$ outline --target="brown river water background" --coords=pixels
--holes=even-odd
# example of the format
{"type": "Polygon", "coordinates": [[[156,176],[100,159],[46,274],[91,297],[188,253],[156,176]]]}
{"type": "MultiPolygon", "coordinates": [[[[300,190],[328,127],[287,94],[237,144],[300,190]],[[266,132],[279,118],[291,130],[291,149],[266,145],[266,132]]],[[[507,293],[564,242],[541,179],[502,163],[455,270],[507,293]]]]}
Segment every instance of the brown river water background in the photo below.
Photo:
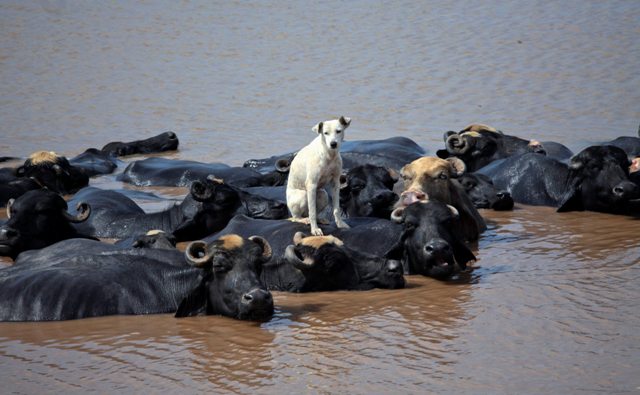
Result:
{"type": "MultiPolygon", "coordinates": [[[[624,135],[637,136],[640,119],[640,1],[477,2],[421,1],[281,2],[155,2],[0,1],[0,155],[24,157],[42,148],[72,157],[90,147],[101,147],[109,141],[131,141],[172,129],[180,139],[180,150],[165,157],[241,165],[246,160],[297,150],[313,138],[313,124],[342,114],[353,118],[346,139],[378,139],[401,135],[414,139],[431,154],[443,147],[442,133],[480,121],[521,137],[560,141],[577,152],[585,146],[624,135]]],[[[513,212],[482,211],[490,226],[474,249],[478,259],[468,280],[449,283],[408,275],[408,289],[300,294],[275,293],[276,315],[266,323],[243,322],[221,317],[174,318],[170,315],[108,317],[65,322],[0,324],[0,380],[3,393],[300,393],[639,394],[640,390],[640,221],[632,218],[589,212],[557,213],[551,208],[517,205],[513,212]]],[[[91,184],[103,188],[127,188],[110,175],[92,179],[91,184]]],[[[175,199],[185,195],[184,188],[141,188],[175,199]]],[[[156,202],[139,202],[147,211],[162,209],[156,202]]]]}

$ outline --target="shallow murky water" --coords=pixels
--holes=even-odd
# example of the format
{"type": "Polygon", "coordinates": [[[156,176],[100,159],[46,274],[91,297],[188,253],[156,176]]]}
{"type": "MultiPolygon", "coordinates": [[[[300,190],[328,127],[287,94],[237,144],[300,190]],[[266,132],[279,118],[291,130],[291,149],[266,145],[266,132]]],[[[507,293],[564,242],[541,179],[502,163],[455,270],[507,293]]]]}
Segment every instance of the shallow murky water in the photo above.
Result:
{"type": "MultiPolygon", "coordinates": [[[[132,140],[174,129],[181,141],[180,150],[166,157],[241,164],[246,159],[295,150],[313,138],[310,127],[318,121],[342,114],[353,117],[348,139],[383,138],[401,134],[412,138],[432,153],[442,146],[441,133],[479,120],[516,135],[563,142],[576,151],[590,143],[636,133],[640,119],[640,2],[482,2],[322,3],[259,2],[103,3],[4,1],[0,6],[1,155],[23,156],[43,148],[71,156],[114,140],[132,140]]],[[[407,290],[297,294],[275,293],[277,312],[270,322],[258,324],[212,316],[176,320],[170,315],[98,318],[70,322],[0,324],[0,380],[8,393],[164,392],[355,393],[637,393],[640,386],[640,248],[638,219],[594,213],[556,213],[549,208],[519,206],[511,213],[482,212],[492,225],[477,245],[478,262],[468,281],[449,284],[411,275],[407,290]]],[[[181,198],[185,188],[144,188],[168,197],[181,198]]],[[[92,186],[123,188],[111,175],[92,180],[92,186]]],[[[161,210],[161,202],[140,202],[146,210],[161,210]]]]}

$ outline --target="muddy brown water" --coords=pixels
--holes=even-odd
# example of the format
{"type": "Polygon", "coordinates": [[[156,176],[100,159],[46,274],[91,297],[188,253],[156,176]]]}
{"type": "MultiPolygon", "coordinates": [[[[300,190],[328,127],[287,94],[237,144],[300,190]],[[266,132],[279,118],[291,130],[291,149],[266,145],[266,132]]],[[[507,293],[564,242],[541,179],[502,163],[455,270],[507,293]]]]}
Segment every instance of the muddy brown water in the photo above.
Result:
{"type": "MultiPolygon", "coordinates": [[[[627,1],[506,2],[328,2],[320,4],[301,2],[149,2],[105,3],[5,1],[0,4],[0,78],[2,89],[0,155],[24,156],[43,148],[71,156],[114,140],[133,140],[173,129],[181,140],[180,150],[165,157],[240,164],[245,160],[294,150],[310,141],[315,122],[342,114],[352,117],[348,139],[384,138],[402,134],[415,140],[432,153],[442,147],[441,133],[479,120],[516,135],[559,141],[577,151],[591,143],[637,133],[640,116],[640,3],[627,1]]],[[[519,206],[511,213],[481,212],[491,224],[474,250],[479,257],[470,276],[452,284],[409,275],[407,290],[303,294],[275,293],[276,315],[266,323],[243,322],[220,317],[200,317],[178,320],[169,315],[100,318],[66,322],[0,324],[0,378],[3,393],[205,393],[507,393],[638,393],[640,386],[640,221],[631,218],[595,213],[556,213],[552,208],[519,206]]],[[[186,194],[185,188],[139,188],[177,199],[186,194]]],[[[105,188],[127,187],[108,176],[93,179],[91,184],[105,188]]],[[[162,203],[139,202],[148,211],[163,209],[162,203]]]]}

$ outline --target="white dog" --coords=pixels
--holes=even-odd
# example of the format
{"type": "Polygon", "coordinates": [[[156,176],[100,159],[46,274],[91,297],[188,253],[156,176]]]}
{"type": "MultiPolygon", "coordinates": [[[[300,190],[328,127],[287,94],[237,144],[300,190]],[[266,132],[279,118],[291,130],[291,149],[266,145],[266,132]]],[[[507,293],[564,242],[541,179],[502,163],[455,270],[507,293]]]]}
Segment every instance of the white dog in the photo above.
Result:
{"type": "Polygon", "coordinates": [[[340,177],[342,170],[342,160],[339,152],[344,136],[344,132],[351,122],[350,118],[342,116],[338,119],[321,122],[311,129],[319,135],[309,144],[300,150],[291,163],[286,192],[287,205],[292,215],[291,220],[310,224],[312,234],[318,236],[324,235],[322,231],[318,226],[318,218],[317,213],[321,212],[328,204],[327,192],[322,188],[330,183],[334,218],[337,226],[341,228],[349,227],[341,218],[339,204],[340,177]]]}

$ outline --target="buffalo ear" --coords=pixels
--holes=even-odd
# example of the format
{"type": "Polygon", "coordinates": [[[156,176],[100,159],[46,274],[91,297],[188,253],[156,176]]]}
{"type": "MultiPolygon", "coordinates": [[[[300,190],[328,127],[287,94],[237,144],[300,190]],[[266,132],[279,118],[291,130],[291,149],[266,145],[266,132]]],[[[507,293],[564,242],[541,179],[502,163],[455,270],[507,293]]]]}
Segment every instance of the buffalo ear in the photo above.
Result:
{"type": "Polygon", "coordinates": [[[468,248],[464,243],[455,243],[457,244],[454,248],[454,256],[457,263],[461,270],[466,270],[467,266],[466,263],[473,260],[473,261],[477,260],[475,256],[468,248]]]}
{"type": "Polygon", "coordinates": [[[582,201],[579,187],[573,187],[565,194],[560,204],[557,209],[557,212],[582,211],[584,211],[584,206],[582,201]]]}
{"type": "Polygon", "coordinates": [[[209,188],[203,183],[199,181],[194,181],[191,185],[190,192],[194,199],[201,202],[210,199],[212,196],[212,192],[211,188],[209,188]]]}
{"type": "Polygon", "coordinates": [[[451,165],[452,170],[451,177],[456,178],[465,173],[466,167],[465,163],[460,159],[456,157],[451,157],[444,159],[447,160],[451,165]]]}
{"type": "Polygon", "coordinates": [[[208,282],[212,275],[209,271],[208,273],[204,273],[201,281],[181,302],[175,314],[176,318],[188,317],[206,313],[208,305],[208,282]]]}

